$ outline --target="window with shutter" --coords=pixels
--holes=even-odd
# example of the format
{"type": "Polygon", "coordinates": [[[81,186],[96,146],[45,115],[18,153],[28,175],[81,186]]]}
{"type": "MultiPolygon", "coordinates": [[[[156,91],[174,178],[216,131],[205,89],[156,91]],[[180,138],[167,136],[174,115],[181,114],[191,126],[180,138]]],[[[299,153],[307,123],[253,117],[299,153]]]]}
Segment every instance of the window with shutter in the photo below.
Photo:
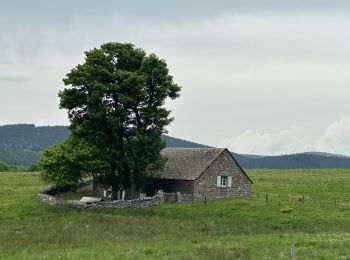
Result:
{"type": "Polygon", "coordinates": [[[232,176],[229,176],[228,179],[228,187],[232,187],[232,176]]]}
{"type": "Polygon", "coordinates": [[[228,187],[229,183],[229,177],[227,176],[217,176],[217,187],[228,187]]]}
{"type": "Polygon", "coordinates": [[[221,176],[217,176],[217,187],[220,187],[221,180],[221,176]]]}
{"type": "Polygon", "coordinates": [[[221,185],[222,187],[226,187],[228,182],[228,177],[226,176],[221,176],[221,185]]]}

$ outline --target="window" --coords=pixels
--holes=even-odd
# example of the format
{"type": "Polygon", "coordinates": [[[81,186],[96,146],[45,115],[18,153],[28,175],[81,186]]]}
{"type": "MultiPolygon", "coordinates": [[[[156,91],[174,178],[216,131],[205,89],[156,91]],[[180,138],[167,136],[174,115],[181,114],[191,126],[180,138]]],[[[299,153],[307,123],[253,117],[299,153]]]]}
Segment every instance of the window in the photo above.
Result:
{"type": "Polygon", "coordinates": [[[227,186],[228,178],[227,176],[219,176],[221,177],[220,182],[220,186],[226,187],[227,186]]]}
{"type": "Polygon", "coordinates": [[[232,187],[232,177],[230,176],[217,176],[217,187],[230,187],[228,188],[232,187]]]}

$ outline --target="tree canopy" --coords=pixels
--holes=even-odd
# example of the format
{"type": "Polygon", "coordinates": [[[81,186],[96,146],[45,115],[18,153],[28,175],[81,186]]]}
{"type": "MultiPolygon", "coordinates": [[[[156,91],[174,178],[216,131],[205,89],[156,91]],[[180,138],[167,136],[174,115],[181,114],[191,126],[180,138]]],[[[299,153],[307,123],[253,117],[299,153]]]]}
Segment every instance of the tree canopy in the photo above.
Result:
{"type": "Polygon", "coordinates": [[[85,177],[90,176],[108,167],[107,163],[103,161],[99,158],[99,152],[96,147],[72,135],[65,140],[45,150],[43,155],[36,166],[42,171],[41,177],[44,182],[53,182],[59,187],[71,186],[73,190],[81,179],[85,177]]]}
{"type": "MultiPolygon", "coordinates": [[[[103,167],[97,171],[102,183],[112,186],[112,194],[119,188],[126,188],[134,185],[138,187],[142,186],[146,180],[164,166],[164,161],[159,152],[165,147],[165,143],[161,139],[161,135],[166,132],[165,127],[171,123],[172,119],[169,111],[164,106],[167,98],[174,99],[178,97],[181,88],[173,82],[173,78],[169,73],[166,62],[153,54],[148,54],[143,50],[129,43],[111,42],[89,51],[85,52],[85,62],[76,66],[66,76],[63,81],[67,87],[59,93],[60,107],[68,110],[68,116],[71,123],[70,128],[75,139],[83,140],[83,144],[96,149],[99,160],[105,162],[109,167],[103,167]]],[[[56,149],[66,149],[60,146],[56,149]]]]}

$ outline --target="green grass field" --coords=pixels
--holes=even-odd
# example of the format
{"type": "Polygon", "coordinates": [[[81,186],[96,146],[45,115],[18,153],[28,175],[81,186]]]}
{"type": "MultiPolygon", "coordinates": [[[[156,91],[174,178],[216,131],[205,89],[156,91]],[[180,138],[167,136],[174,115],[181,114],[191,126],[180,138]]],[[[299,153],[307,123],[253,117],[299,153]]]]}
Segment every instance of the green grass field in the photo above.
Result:
{"type": "Polygon", "coordinates": [[[0,173],[0,259],[290,259],[290,245],[294,242],[296,259],[345,259],[350,256],[350,211],[346,202],[350,199],[350,170],[332,170],[264,171],[247,171],[254,182],[254,194],[247,198],[210,202],[206,205],[202,204],[181,205],[169,204],[143,209],[97,209],[80,212],[67,208],[55,208],[39,203],[36,199],[36,193],[45,186],[40,181],[37,174],[27,173],[0,173]],[[292,213],[281,213],[280,208],[290,207],[294,209],[292,213]],[[269,203],[265,203],[267,192],[269,203]],[[303,204],[301,199],[304,194],[305,200],[303,204]]]}

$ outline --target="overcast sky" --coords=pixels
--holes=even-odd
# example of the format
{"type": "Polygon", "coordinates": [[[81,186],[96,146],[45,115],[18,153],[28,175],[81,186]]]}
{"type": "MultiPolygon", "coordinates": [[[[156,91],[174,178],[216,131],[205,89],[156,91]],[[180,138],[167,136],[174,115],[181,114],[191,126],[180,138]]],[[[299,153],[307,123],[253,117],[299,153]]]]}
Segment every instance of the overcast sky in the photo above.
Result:
{"type": "Polygon", "coordinates": [[[73,67],[83,61],[83,52],[110,41],[130,42],[166,60],[175,81],[183,87],[182,94],[178,100],[168,102],[167,106],[172,110],[175,121],[168,128],[171,136],[215,146],[228,147],[235,152],[259,154],[282,154],[313,150],[350,154],[350,1],[294,0],[266,1],[262,0],[222,1],[159,1],[92,1],[87,0],[75,1],[7,1],[3,0],[0,5],[0,124],[33,123],[40,125],[68,125],[66,111],[59,110],[57,92],[63,89],[62,77],[73,67]]]}

